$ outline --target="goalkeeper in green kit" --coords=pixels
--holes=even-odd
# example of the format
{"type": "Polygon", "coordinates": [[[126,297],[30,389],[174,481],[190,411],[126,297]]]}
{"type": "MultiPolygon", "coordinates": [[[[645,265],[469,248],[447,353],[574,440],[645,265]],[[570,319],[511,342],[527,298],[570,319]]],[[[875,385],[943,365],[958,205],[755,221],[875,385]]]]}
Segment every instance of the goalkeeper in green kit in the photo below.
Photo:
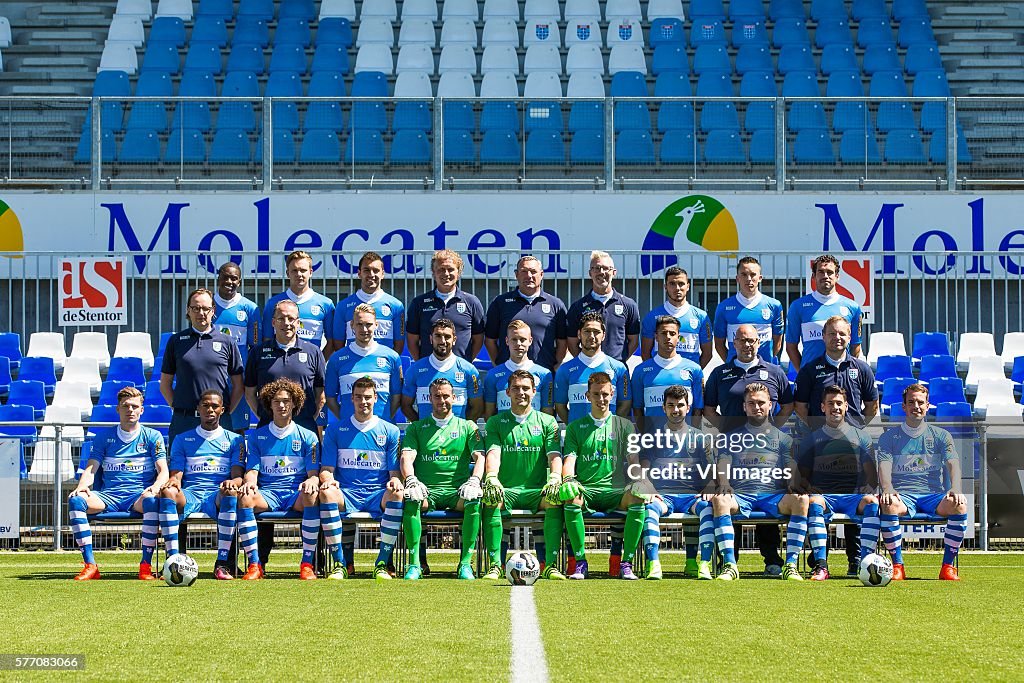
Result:
{"type": "Polygon", "coordinates": [[[472,561],[480,525],[481,478],[484,468],[483,445],[478,429],[473,422],[453,415],[454,389],[450,381],[442,376],[429,384],[429,399],[432,409],[430,416],[412,423],[407,429],[402,442],[400,467],[405,486],[403,525],[410,561],[404,579],[414,580],[422,578],[419,555],[419,547],[422,534],[421,512],[428,510],[455,510],[463,512],[461,553],[457,573],[459,579],[474,580],[472,561]]]}
{"type": "Polygon", "coordinates": [[[567,578],[556,568],[556,559],[564,524],[563,510],[559,497],[562,463],[558,425],[554,417],[533,409],[531,403],[536,391],[536,380],[530,372],[518,369],[510,374],[506,391],[510,399],[511,410],[502,411],[488,419],[486,426],[486,458],[481,515],[484,543],[488,556],[489,567],[483,578],[497,580],[501,579],[500,549],[503,526],[502,515],[513,509],[544,510],[544,536],[546,547],[544,578],[563,580],[567,578]]]}
{"type": "Polygon", "coordinates": [[[575,571],[567,578],[581,580],[588,576],[588,567],[584,546],[584,510],[605,512],[626,511],[621,571],[621,579],[634,580],[638,578],[631,567],[642,532],[645,513],[645,499],[638,489],[635,496],[633,490],[643,482],[627,485],[625,473],[627,457],[634,463],[638,462],[636,456],[627,456],[628,438],[635,432],[632,422],[609,412],[615,390],[611,377],[605,372],[595,372],[588,377],[587,397],[591,405],[591,413],[572,422],[566,428],[560,498],[564,504],[564,518],[571,548],[576,561],[575,571]]]}

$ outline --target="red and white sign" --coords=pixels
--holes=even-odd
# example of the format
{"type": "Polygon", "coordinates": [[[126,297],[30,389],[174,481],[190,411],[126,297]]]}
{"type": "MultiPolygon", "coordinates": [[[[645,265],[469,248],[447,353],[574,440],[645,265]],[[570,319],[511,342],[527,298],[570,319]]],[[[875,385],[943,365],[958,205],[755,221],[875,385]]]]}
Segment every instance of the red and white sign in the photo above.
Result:
{"type": "Polygon", "coordinates": [[[112,325],[127,325],[125,262],[121,259],[72,258],[60,260],[59,293],[59,325],[64,326],[112,325]]]}
{"type": "MultiPolygon", "coordinates": [[[[871,324],[873,320],[874,286],[874,276],[873,259],[869,257],[863,258],[847,258],[837,257],[841,265],[838,283],[836,289],[839,294],[852,300],[860,306],[862,311],[861,324],[871,324]]],[[[815,291],[814,275],[811,271],[813,260],[809,260],[807,270],[811,273],[808,279],[808,293],[815,291]]]]}

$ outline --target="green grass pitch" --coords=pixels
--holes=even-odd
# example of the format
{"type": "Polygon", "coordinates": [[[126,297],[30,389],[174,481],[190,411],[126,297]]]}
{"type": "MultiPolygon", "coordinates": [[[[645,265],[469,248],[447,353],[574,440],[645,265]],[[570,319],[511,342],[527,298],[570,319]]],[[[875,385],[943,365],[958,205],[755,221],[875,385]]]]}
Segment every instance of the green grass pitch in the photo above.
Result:
{"type": "MultiPolygon", "coordinates": [[[[214,581],[209,577],[213,556],[197,552],[203,575],[191,589],[170,589],[160,583],[141,584],[135,580],[136,554],[99,553],[102,581],[80,585],[70,580],[80,566],[76,553],[0,553],[0,609],[6,629],[0,652],[15,654],[86,654],[86,671],[34,676],[86,680],[292,680],[328,676],[348,680],[502,681],[510,678],[510,586],[450,580],[454,554],[432,553],[435,575],[420,582],[373,583],[362,557],[359,576],[344,582],[298,582],[296,554],[275,553],[267,580],[256,583],[214,581]]],[[[756,577],[756,553],[747,552],[741,569],[750,570],[737,584],[681,579],[682,557],[665,553],[666,581],[629,583],[595,577],[584,583],[537,582],[534,595],[551,680],[794,680],[809,676],[825,680],[909,679],[976,680],[1018,680],[1024,667],[1020,635],[1024,630],[1024,555],[969,553],[961,558],[962,583],[937,582],[938,554],[908,554],[908,582],[871,590],[848,578],[798,584],[756,577]]],[[[22,673],[0,672],[3,681],[33,678],[22,673]]],[[[606,556],[593,554],[592,567],[606,568],[606,556]]]]}

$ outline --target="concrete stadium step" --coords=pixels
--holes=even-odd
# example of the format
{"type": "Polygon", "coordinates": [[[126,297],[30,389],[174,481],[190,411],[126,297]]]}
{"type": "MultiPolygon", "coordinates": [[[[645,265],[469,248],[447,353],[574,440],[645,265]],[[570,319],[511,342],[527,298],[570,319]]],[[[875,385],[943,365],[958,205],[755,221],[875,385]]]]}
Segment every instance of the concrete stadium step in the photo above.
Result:
{"type": "Polygon", "coordinates": [[[970,96],[1024,96],[1024,82],[1019,85],[1004,85],[974,86],[968,88],[966,94],[970,96]]]}
{"type": "Polygon", "coordinates": [[[53,17],[82,18],[93,17],[110,19],[113,15],[115,7],[108,5],[90,5],[74,3],[47,2],[27,9],[25,15],[26,19],[33,20],[44,19],[53,17]]]}
{"type": "Polygon", "coordinates": [[[35,96],[73,96],[81,94],[79,88],[70,84],[65,85],[51,84],[37,84],[29,85],[17,85],[11,86],[5,94],[10,95],[35,96]]]}
{"type": "Polygon", "coordinates": [[[39,45],[64,45],[78,43],[86,45],[94,50],[101,46],[105,39],[105,34],[100,31],[76,30],[37,30],[32,33],[28,39],[27,44],[32,46],[39,45]]]}
{"type": "Polygon", "coordinates": [[[946,7],[943,11],[943,17],[961,17],[969,20],[978,17],[988,18],[992,16],[1007,16],[1007,11],[1005,6],[1001,5],[978,5],[971,3],[972,4],[961,6],[954,6],[946,7]]]}
{"type": "Polygon", "coordinates": [[[968,58],[960,60],[958,65],[960,69],[1009,69],[1021,67],[1024,63],[1024,57],[1018,56],[1019,57],[981,58],[968,58]]]}
{"type": "Polygon", "coordinates": [[[1003,41],[1012,43],[1016,41],[1016,37],[1014,33],[1001,31],[955,31],[952,36],[953,41],[976,42],[1003,41]]]}
{"type": "Polygon", "coordinates": [[[48,73],[56,69],[96,69],[99,59],[77,56],[60,56],[58,57],[26,57],[21,59],[18,67],[21,72],[28,72],[48,73]]]}

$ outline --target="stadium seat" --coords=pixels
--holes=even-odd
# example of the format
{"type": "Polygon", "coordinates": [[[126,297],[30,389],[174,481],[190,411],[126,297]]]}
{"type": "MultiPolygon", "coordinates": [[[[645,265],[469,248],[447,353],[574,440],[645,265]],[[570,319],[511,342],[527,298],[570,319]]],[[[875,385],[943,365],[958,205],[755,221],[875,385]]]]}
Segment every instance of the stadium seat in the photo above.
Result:
{"type": "Polygon", "coordinates": [[[425,18],[432,22],[436,20],[438,16],[438,3],[434,0],[404,0],[402,8],[401,17],[403,24],[408,20],[420,18],[425,18]]]}
{"type": "Polygon", "coordinates": [[[965,390],[963,381],[954,374],[953,376],[937,377],[932,377],[928,382],[930,402],[933,406],[943,403],[950,402],[961,402],[966,401],[965,390]]]}
{"type": "Polygon", "coordinates": [[[891,377],[887,379],[882,383],[881,407],[883,414],[889,414],[891,404],[902,404],[902,397],[904,389],[917,381],[912,375],[907,377],[891,377]]]}
{"type": "Polygon", "coordinates": [[[205,162],[207,155],[205,139],[201,130],[193,129],[184,129],[174,128],[169,135],[163,159],[165,164],[200,164],[205,162]]]}
{"type": "Polygon", "coordinates": [[[457,130],[446,127],[444,131],[444,164],[474,164],[476,160],[475,148],[471,134],[464,130],[457,130]]]}
{"type": "MultiPolygon", "coordinates": [[[[292,46],[298,46],[304,49],[310,46],[311,42],[311,34],[309,25],[307,21],[299,18],[288,18],[279,20],[274,38],[275,50],[279,47],[287,45],[292,46]]],[[[281,7],[287,7],[292,3],[286,3],[281,7]]]]}
{"type": "MultiPolygon", "coordinates": [[[[900,73],[904,68],[899,58],[898,49],[894,46],[875,45],[870,50],[866,50],[863,58],[862,69],[865,74],[871,76],[876,74],[892,72],[900,73]]],[[[906,89],[904,85],[904,94],[906,93],[906,89]]]]}
{"type": "Polygon", "coordinates": [[[798,164],[835,164],[835,157],[829,132],[813,129],[799,131],[793,143],[793,161],[798,164]]]}
{"type": "Polygon", "coordinates": [[[136,385],[141,386],[146,382],[143,369],[144,365],[141,358],[124,356],[120,357],[115,356],[111,360],[110,366],[107,375],[107,380],[116,380],[129,381],[136,385]]]}
{"type": "Polygon", "coordinates": [[[301,78],[297,74],[290,72],[274,72],[268,78],[265,91],[266,97],[283,99],[272,103],[272,118],[275,131],[284,130],[291,132],[298,130],[299,126],[299,116],[296,102],[286,98],[303,97],[301,78]]]}
{"type": "Polygon", "coordinates": [[[935,405],[935,415],[936,421],[947,424],[946,428],[955,437],[961,438],[974,435],[973,414],[971,404],[965,402],[953,402],[939,403],[935,405]]]}
{"type": "Polygon", "coordinates": [[[480,148],[480,163],[485,164],[519,164],[522,158],[519,143],[515,132],[496,128],[485,131],[480,148]]]}
{"type": "MultiPolygon", "coordinates": [[[[945,132],[945,127],[934,131],[930,145],[929,156],[929,161],[934,164],[945,164],[947,159],[947,144],[945,132]]],[[[967,144],[966,138],[962,128],[958,123],[957,128],[957,164],[971,164],[973,159],[967,144]]]]}
{"type": "Polygon", "coordinates": [[[446,18],[442,27],[439,44],[441,48],[450,45],[463,45],[471,47],[475,47],[477,43],[477,34],[475,24],[471,18],[446,18]]]}
{"type": "Polygon", "coordinates": [[[319,15],[320,22],[327,18],[344,18],[351,22],[356,20],[356,12],[354,0],[321,0],[319,15]]]}
{"type": "Polygon", "coordinates": [[[564,38],[564,42],[568,48],[576,44],[587,43],[595,44],[599,47],[603,44],[602,33],[600,26],[600,19],[596,16],[579,16],[567,21],[567,25],[564,38]]]}
{"type": "Polygon", "coordinates": [[[24,404],[9,404],[0,406],[0,436],[19,439],[24,446],[35,442],[37,433],[35,427],[30,425],[23,425],[3,424],[14,422],[31,422],[42,418],[42,413],[36,419],[32,407],[24,404]]]}
{"type": "Polygon", "coordinates": [[[161,16],[154,19],[148,38],[149,41],[155,43],[165,43],[173,45],[177,48],[183,47],[186,42],[186,35],[184,21],[177,17],[165,16],[161,16]]]}
{"type": "MultiPolygon", "coordinates": [[[[24,380],[34,380],[43,382],[47,396],[52,395],[56,382],[56,367],[53,358],[44,356],[25,356],[22,360],[18,374],[18,378],[24,380]]],[[[9,360],[4,358],[7,362],[8,374],[10,371],[9,360]]],[[[4,392],[8,391],[6,386],[4,392]]]]}
{"type": "Polygon", "coordinates": [[[306,74],[307,64],[304,47],[298,45],[277,43],[274,47],[271,56],[269,68],[269,73],[280,72],[292,72],[301,75],[306,74]]]}
{"type": "Polygon", "coordinates": [[[644,35],[641,22],[638,15],[618,16],[610,15],[609,24],[606,40],[609,48],[621,43],[632,43],[642,47],[644,44],[644,35]]]}
{"type": "Polygon", "coordinates": [[[604,102],[574,102],[570,108],[568,124],[569,130],[574,133],[585,130],[604,130],[604,102]]]}
{"type": "Polygon", "coordinates": [[[152,4],[151,0],[117,0],[114,14],[121,15],[138,16],[144,21],[148,22],[152,17],[152,4]]]}
{"type": "Polygon", "coordinates": [[[920,363],[920,359],[926,355],[950,355],[949,339],[946,333],[942,332],[921,332],[915,334],[913,338],[913,348],[912,355],[916,363],[920,363]]]}
{"type": "MultiPolygon", "coordinates": [[[[797,101],[789,103],[789,110],[787,114],[787,128],[791,131],[798,133],[805,130],[823,131],[828,129],[824,109],[820,101],[797,101]]],[[[787,73],[782,88],[782,96],[789,98],[820,98],[820,92],[815,74],[800,72],[787,73]]]]}
{"type": "MultiPolygon", "coordinates": [[[[232,46],[227,62],[227,72],[240,71],[252,72],[258,76],[264,74],[264,61],[263,48],[254,44],[246,44],[235,41],[232,46]]],[[[218,52],[217,59],[217,66],[219,70],[220,57],[218,52]]]]}
{"type": "Polygon", "coordinates": [[[993,355],[983,355],[975,354],[970,357],[965,384],[968,392],[974,392],[982,378],[1005,378],[1005,370],[1001,357],[993,355]]]}
{"type": "Polygon", "coordinates": [[[564,12],[564,16],[568,23],[571,18],[600,16],[601,12],[598,0],[565,0],[564,12]]]}
{"type": "MultiPolygon", "coordinates": [[[[315,129],[306,131],[300,147],[299,162],[307,164],[337,164],[341,158],[341,146],[336,133],[332,130],[322,129],[315,129]]],[[[359,135],[370,135],[361,131],[359,135]]]]}
{"type": "Polygon", "coordinates": [[[68,424],[80,422],[82,418],[73,406],[48,406],[43,421],[49,423],[41,428],[34,453],[32,468],[29,473],[29,480],[38,482],[45,481],[40,477],[43,463],[48,466],[48,481],[53,482],[53,471],[56,452],[56,424],[61,424],[60,469],[62,481],[74,480],[75,474],[75,467],[72,460],[72,446],[81,444],[85,438],[85,429],[81,426],[68,424]]]}
{"type": "Polygon", "coordinates": [[[908,377],[913,376],[912,362],[909,356],[903,355],[884,355],[874,359],[877,366],[875,373],[876,384],[880,385],[886,379],[893,377],[908,377]]]}
{"type": "Polygon", "coordinates": [[[905,420],[906,416],[906,413],[902,403],[891,403],[889,406],[889,411],[887,416],[883,416],[883,419],[889,423],[899,423],[905,420]]]}
{"type": "Polygon", "coordinates": [[[472,103],[464,100],[467,98],[476,98],[476,91],[472,76],[468,73],[462,72],[448,72],[442,74],[437,86],[437,98],[462,98],[464,101],[444,101],[443,108],[444,126],[446,130],[475,130],[475,122],[472,103]]]}
{"type": "Polygon", "coordinates": [[[349,72],[349,61],[346,47],[340,45],[322,44],[315,49],[310,69],[313,77],[322,73],[328,76],[343,76],[349,72]]]}
{"type": "Polygon", "coordinates": [[[804,44],[790,44],[782,47],[780,51],[778,62],[778,72],[784,76],[793,73],[817,74],[817,70],[810,47],[804,44]]]}
{"type": "MultiPolygon", "coordinates": [[[[221,75],[222,63],[220,48],[213,43],[191,43],[185,58],[183,73],[202,72],[217,76],[221,75]]],[[[237,70],[257,70],[246,66],[241,66],[236,63],[233,67],[237,70]]],[[[259,55],[260,67],[262,69],[262,54],[259,55]]],[[[256,46],[247,46],[256,51],[256,46]]]]}
{"type": "Polygon", "coordinates": [[[131,129],[127,130],[118,155],[118,161],[122,163],[137,164],[157,164],[160,160],[160,143],[158,131],[145,129],[131,129]]]}
{"type": "Polygon", "coordinates": [[[904,60],[904,70],[909,75],[915,76],[925,71],[937,71],[942,72],[944,68],[939,50],[936,45],[923,43],[911,45],[907,50],[904,60]]]}
{"type": "Polygon", "coordinates": [[[920,360],[920,368],[919,377],[922,381],[929,382],[936,378],[951,377],[955,377],[957,373],[955,360],[952,356],[939,354],[929,354],[924,356],[920,360]]]}
{"type": "Polygon", "coordinates": [[[897,36],[897,42],[900,47],[906,49],[912,45],[920,43],[935,44],[935,39],[930,20],[925,17],[914,17],[905,19],[900,21],[897,36]]]}
{"type": "Polygon", "coordinates": [[[251,46],[255,46],[263,50],[269,46],[269,27],[267,21],[250,16],[248,17],[239,17],[235,25],[231,42],[233,47],[244,45],[251,46]]]}
{"type": "Polygon", "coordinates": [[[876,164],[882,161],[876,136],[873,130],[856,129],[843,132],[840,141],[840,147],[839,160],[845,164],[876,164]]]}
{"type": "Polygon", "coordinates": [[[664,133],[660,149],[660,160],[662,164],[673,165],[682,165],[694,167],[698,159],[696,137],[691,129],[672,129],[664,133]]]}
{"type": "Polygon", "coordinates": [[[892,130],[888,133],[885,145],[885,162],[897,164],[922,164],[927,163],[923,142],[919,133],[915,130],[892,130]]]}
{"type": "Polygon", "coordinates": [[[994,421],[1006,424],[1019,425],[1021,416],[1024,411],[1024,405],[1011,401],[1009,402],[990,403],[985,407],[984,416],[987,421],[994,421]]]}
{"type": "Polygon", "coordinates": [[[747,19],[735,23],[732,32],[731,44],[736,48],[740,48],[746,45],[754,45],[764,47],[768,47],[770,43],[768,36],[767,30],[763,21],[747,19]]]}
{"type": "Polygon", "coordinates": [[[824,20],[820,20],[815,31],[815,39],[814,43],[817,48],[822,49],[829,45],[836,44],[853,45],[853,39],[850,30],[849,24],[846,17],[840,18],[829,18],[824,20]]]}
{"type": "Polygon", "coordinates": [[[723,22],[719,19],[697,19],[691,25],[689,45],[693,48],[705,44],[714,44],[727,45],[727,40],[723,22]]]}
{"type": "MultiPolygon", "coordinates": [[[[208,102],[202,101],[179,102],[171,119],[172,128],[196,129],[205,133],[211,129],[211,116],[208,102]]],[[[216,84],[212,73],[201,71],[187,71],[183,74],[178,94],[181,97],[191,97],[214,98],[217,94],[216,84]]]]}
{"type": "Polygon", "coordinates": [[[371,18],[360,21],[359,30],[355,38],[355,44],[358,49],[367,45],[384,45],[390,48],[394,43],[394,30],[391,21],[385,18],[371,18]]]}
{"type": "MultiPolygon", "coordinates": [[[[608,63],[608,73],[613,75],[621,71],[637,71],[646,73],[648,71],[643,49],[636,44],[620,43],[610,49],[608,63]]],[[[597,63],[592,64],[582,63],[576,64],[571,71],[567,62],[566,70],[569,74],[583,69],[594,70],[599,70],[603,68],[603,62],[600,62],[600,53],[598,52],[597,63]]],[[[595,46],[576,46],[575,50],[581,50],[589,48],[595,48],[595,46]]]]}
{"type": "Polygon", "coordinates": [[[705,163],[740,164],[746,163],[747,159],[746,152],[740,137],[736,132],[728,130],[713,130],[708,135],[704,147],[704,159],[705,163]]]}
{"type": "Polygon", "coordinates": [[[772,34],[772,45],[776,48],[781,48],[786,45],[802,45],[809,46],[810,41],[805,19],[794,17],[792,18],[782,18],[776,21],[772,34]]]}
{"type": "Polygon", "coordinates": [[[691,0],[690,7],[690,16],[692,21],[697,22],[708,18],[721,19],[725,17],[725,10],[721,0],[691,0]]]}
{"type": "Polygon", "coordinates": [[[325,46],[334,46],[346,48],[350,47],[353,43],[353,35],[350,20],[343,17],[328,17],[320,20],[315,37],[317,47],[325,46]]]}
{"type": "Polygon", "coordinates": [[[1014,384],[1011,380],[1004,377],[982,377],[978,380],[977,391],[973,404],[974,413],[984,417],[989,405],[1015,403],[1014,384]]]}
{"type": "Polygon", "coordinates": [[[706,44],[698,47],[695,52],[693,63],[693,73],[699,76],[704,73],[711,72],[720,72],[728,74],[732,73],[732,67],[726,46],[706,44]]]}
{"type": "Polygon", "coordinates": [[[749,146],[749,153],[751,164],[774,164],[776,160],[776,137],[774,129],[760,129],[753,132],[749,146]]]}
{"type": "MultiPolygon", "coordinates": [[[[156,72],[170,74],[176,74],[180,71],[181,62],[178,49],[175,45],[168,43],[151,43],[146,46],[142,64],[141,73],[156,72]]],[[[135,70],[120,69],[133,75],[135,70]]],[[[101,70],[103,70],[101,61],[101,70]]]]}
{"type": "MultiPolygon", "coordinates": [[[[111,21],[107,36],[107,43],[122,43],[129,44],[136,48],[142,47],[145,41],[146,36],[142,21],[138,16],[120,15],[115,14],[111,21]]],[[[4,37],[0,35],[0,48],[10,47],[10,43],[4,44],[4,37]]],[[[8,20],[4,17],[0,17],[0,34],[3,34],[3,22],[8,20]]],[[[9,32],[9,21],[6,25],[9,32]]]]}
{"type": "Polygon", "coordinates": [[[878,358],[885,356],[907,356],[904,335],[900,332],[872,332],[869,339],[867,360],[872,367],[876,367],[878,358]]]}
{"type": "Polygon", "coordinates": [[[68,358],[60,381],[81,382],[87,384],[93,396],[98,395],[102,382],[99,367],[99,362],[94,358],[73,356],[68,358]]]}
{"type": "Polygon", "coordinates": [[[146,382],[144,390],[144,405],[161,405],[165,406],[168,404],[160,391],[160,382],[157,380],[146,382]]]}
{"type": "Polygon", "coordinates": [[[226,47],[228,42],[228,33],[224,20],[216,17],[197,17],[191,33],[191,42],[195,44],[204,43],[212,44],[220,48],[226,47]]]}
{"type": "MultiPolygon", "coordinates": [[[[104,71],[97,73],[92,94],[96,97],[126,97],[131,95],[131,87],[127,73],[120,71],[104,71]]],[[[124,105],[118,101],[104,101],[101,106],[101,128],[105,131],[121,131],[123,127],[123,115],[124,105]]],[[[87,113],[85,128],[91,128],[91,108],[87,113]]]]}
{"type": "Polygon", "coordinates": [[[34,380],[15,380],[10,382],[6,404],[29,406],[34,412],[34,419],[41,419],[44,413],[47,404],[46,399],[46,387],[42,381],[34,380]]]}
{"type": "Polygon", "coordinates": [[[345,165],[359,164],[380,165],[385,164],[385,151],[383,139],[381,133],[376,130],[358,130],[354,128],[345,141],[344,160],[345,165]]]}
{"type": "Polygon", "coordinates": [[[97,402],[98,405],[117,405],[117,395],[121,390],[125,388],[145,385],[137,385],[133,382],[121,380],[114,380],[107,378],[102,384],[97,402]]]}
{"type": "Polygon", "coordinates": [[[860,69],[854,48],[848,45],[842,44],[832,44],[826,46],[823,50],[821,58],[821,72],[828,76],[844,72],[859,74],[860,69]]]}
{"type": "Polygon", "coordinates": [[[850,11],[851,16],[854,20],[859,22],[869,18],[889,17],[889,11],[884,0],[853,0],[850,11]]]}
{"type": "Polygon", "coordinates": [[[621,101],[615,103],[613,116],[614,120],[615,132],[618,133],[624,130],[651,130],[651,121],[650,112],[646,102],[628,101],[621,101]]]}
{"type": "Polygon", "coordinates": [[[570,144],[570,160],[573,165],[603,164],[605,159],[604,140],[603,130],[591,129],[584,129],[573,133],[572,140],[570,144]]]}
{"type": "Polygon", "coordinates": [[[198,8],[195,13],[196,18],[210,17],[219,19],[223,21],[229,21],[233,16],[234,11],[233,4],[233,0],[199,0],[198,8]]]}
{"type": "Polygon", "coordinates": [[[606,96],[604,83],[602,75],[594,72],[582,72],[570,75],[567,87],[567,92],[566,96],[569,98],[602,98],[606,96]]]}
{"type": "Polygon", "coordinates": [[[1018,356],[1013,359],[1010,378],[1015,384],[1015,392],[1021,392],[1024,387],[1024,356],[1018,356]]]}
{"type": "Polygon", "coordinates": [[[686,74],[690,71],[685,46],[677,44],[663,44],[655,47],[651,63],[651,72],[657,76],[668,73],[672,73],[676,72],[686,74]]]}
{"type": "Polygon", "coordinates": [[[650,0],[648,4],[647,13],[648,19],[653,23],[656,18],[668,18],[675,19],[681,22],[685,21],[685,14],[683,8],[682,0],[650,0]]]}
{"type": "Polygon", "coordinates": [[[442,10],[442,19],[447,22],[450,18],[468,18],[475,22],[479,18],[480,10],[477,0],[444,0],[442,10]]]}
{"type": "Polygon", "coordinates": [[[299,19],[308,22],[313,20],[317,15],[314,0],[290,0],[287,2],[281,2],[278,17],[279,20],[288,19],[299,19]]]}
{"type": "MultiPolygon", "coordinates": [[[[864,102],[852,101],[837,101],[834,106],[832,126],[834,131],[841,133],[852,131],[868,131],[872,125],[868,109],[864,102]]],[[[826,98],[851,97],[860,97],[864,95],[859,71],[833,72],[829,77],[826,86],[826,98]]],[[[863,150],[858,155],[863,161],[863,150]]]]}
{"type": "Polygon", "coordinates": [[[135,46],[129,43],[117,42],[107,42],[104,46],[97,71],[123,71],[133,76],[139,70],[138,58],[135,46]]]}
{"type": "Polygon", "coordinates": [[[406,45],[400,48],[397,59],[396,72],[400,74],[404,72],[419,72],[427,74],[434,74],[434,61],[432,48],[426,45],[417,44],[415,45],[406,45]]]}
{"type": "Polygon", "coordinates": [[[1001,357],[1007,370],[1013,366],[1014,359],[1019,356],[1024,356],[1024,332],[1008,332],[1003,335],[1001,357]]]}
{"type": "MultiPolygon", "coordinates": [[[[915,75],[912,90],[913,97],[949,97],[951,93],[945,72],[933,70],[920,72],[915,75]]],[[[924,131],[932,133],[943,132],[942,138],[945,138],[944,132],[946,128],[946,102],[939,102],[929,101],[921,104],[921,127],[924,131]]]]}
{"type": "MultiPolygon", "coordinates": [[[[519,59],[515,48],[509,45],[489,45],[484,48],[481,58],[480,69],[481,74],[486,74],[490,72],[504,72],[519,73],[519,59]]],[[[541,50],[552,50],[558,64],[557,69],[549,63],[546,68],[550,70],[561,71],[561,62],[556,48],[548,45],[533,45],[528,49],[525,63],[529,65],[531,50],[535,60],[541,50]]]]}
{"type": "Polygon", "coordinates": [[[98,332],[76,332],[73,338],[72,350],[68,357],[76,357],[95,358],[99,363],[99,368],[101,372],[105,371],[109,365],[110,358],[106,334],[98,332]]]}
{"type": "Polygon", "coordinates": [[[682,21],[676,18],[660,17],[651,20],[650,39],[650,44],[652,48],[656,48],[660,45],[669,44],[685,47],[686,39],[682,21]]]}
{"type": "Polygon", "coordinates": [[[962,371],[968,368],[974,356],[997,356],[993,333],[980,332],[982,333],[962,333],[959,340],[958,351],[956,355],[958,370],[962,371]]]}
{"type": "Polygon", "coordinates": [[[533,99],[550,98],[555,99],[562,98],[563,94],[560,76],[556,73],[550,72],[535,72],[528,74],[524,88],[524,98],[533,99]]]}
{"type": "MultiPolygon", "coordinates": [[[[571,74],[582,72],[604,72],[604,63],[600,48],[595,44],[576,44],[569,48],[566,59],[565,72],[571,74]]],[[[646,72],[647,68],[642,48],[635,44],[621,43],[614,46],[609,52],[608,73],[613,75],[620,71],[641,71],[646,72]]],[[[530,49],[541,47],[534,44],[530,49]]]]}
{"type": "Polygon", "coordinates": [[[273,0],[239,0],[239,4],[237,12],[239,17],[251,17],[265,21],[271,21],[274,17],[274,4],[273,0]]]}
{"type": "Polygon", "coordinates": [[[744,45],[740,47],[736,57],[735,66],[735,71],[742,76],[752,72],[767,73],[774,74],[775,66],[769,47],[758,45],[744,45]]]}
{"type": "Polygon", "coordinates": [[[927,18],[929,15],[925,0],[893,0],[892,5],[892,15],[894,20],[900,22],[913,17],[923,17],[927,18]]]}
{"type": "MultiPolygon", "coordinates": [[[[0,395],[6,395],[9,390],[10,384],[13,380],[11,373],[10,360],[4,356],[0,356],[0,395]]],[[[18,377],[22,377],[20,373],[18,377]]]]}
{"type": "Polygon", "coordinates": [[[412,18],[403,20],[400,28],[399,35],[398,44],[400,48],[409,45],[424,45],[432,49],[436,42],[436,35],[433,20],[425,18],[412,18]]]}
{"type": "Polygon", "coordinates": [[[472,74],[477,73],[477,62],[474,50],[471,46],[454,44],[443,46],[439,60],[438,72],[442,75],[453,72],[464,72],[472,74]]]}
{"type": "MultiPolygon", "coordinates": [[[[709,132],[713,130],[727,130],[739,133],[739,120],[735,106],[732,102],[720,101],[704,102],[701,107],[700,120],[700,129],[704,132],[709,132]]],[[[728,75],[720,73],[708,73],[700,76],[697,81],[696,92],[696,97],[730,97],[734,95],[731,79],[728,75]]]]}
{"type": "Polygon", "coordinates": [[[146,425],[156,429],[166,439],[168,436],[169,427],[172,417],[172,411],[170,407],[165,405],[150,405],[146,404],[144,407],[146,425]]]}
{"type": "Polygon", "coordinates": [[[857,33],[857,46],[866,50],[882,47],[896,46],[896,42],[891,25],[887,17],[875,17],[860,21],[857,33]]]}
{"type": "MultiPolygon", "coordinates": [[[[744,125],[747,131],[752,133],[759,130],[775,130],[775,101],[759,101],[747,103],[744,125]]],[[[749,72],[743,75],[740,86],[740,97],[774,97],[778,95],[774,75],[768,72],[749,72]]]]}
{"type": "Polygon", "coordinates": [[[497,17],[508,17],[518,21],[520,13],[517,0],[484,0],[482,12],[482,16],[485,22],[489,19],[497,17]]]}
{"type": "Polygon", "coordinates": [[[773,21],[777,21],[786,18],[795,18],[806,19],[806,14],[803,0],[770,0],[768,14],[773,21]]]}
{"type": "Polygon", "coordinates": [[[838,18],[847,18],[847,13],[844,0],[812,0],[810,6],[810,17],[816,21],[821,22],[824,20],[838,18]]]}
{"type": "Polygon", "coordinates": [[[9,359],[10,367],[17,368],[23,355],[21,349],[21,338],[20,334],[12,332],[2,332],[0,335],[0,355],[9,359]]]}
{"type": "Polygon", "coordinates": [[[617,134],[615,149],[615,163],[622,165],[653,165],[655,161],[653,140],[649,131],[645,130],[626,130],[617,134]]]}
{"type": "Polygon", "coordinates": [[[66,358],[64,335],[59,332],[35,332],[29,336],[28,352],[24,355],[35,357],[47,357],[52,359],[55,368],[59,370],[63,368],[66,358]]]}
{"type": "Polygon", "coordinates": [[[539,129],[528,132],[525,150],[526,164],[556,165],[564,165],[566,160],[564,145],[560,130],[548,130],[539,129]]]}
{"type": "Polygon", "coordinates": [[[607,0],[604,8],[605,16],[611,24],[613,18],[620,17],[641,17],[641,5],[639,0],[607,0]]]}
{"type": "Polygon", "coordinates": [[[424,165],[429,163],[431,159],[431,146],[426,134],[422,130],[410,129],[396,131],[391,147],[390,162],[394,165],[424,165]]]}

